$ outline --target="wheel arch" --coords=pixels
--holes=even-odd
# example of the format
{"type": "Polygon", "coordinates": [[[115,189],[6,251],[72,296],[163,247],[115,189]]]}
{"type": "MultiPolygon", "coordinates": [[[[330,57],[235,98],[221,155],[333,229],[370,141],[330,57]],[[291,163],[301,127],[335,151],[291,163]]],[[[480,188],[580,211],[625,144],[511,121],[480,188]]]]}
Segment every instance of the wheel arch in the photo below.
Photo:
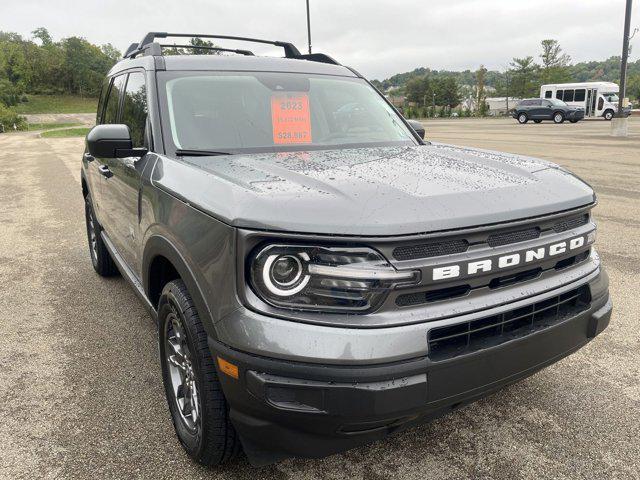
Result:
{"type": "Polygon", "coordinates": [[[167,283],[178,278],[184,282],[195,305],[207,332],[211,337],[216,338],[213,328],[213,319],[204,295],[197,281],[193,270],[177,248],[166,238],[160,235],[156,235],[149,238],[144,249],[142,265],[142,282],[145,295],[153,307],[157,311],[158,305],[162,290],[167,283]]]}

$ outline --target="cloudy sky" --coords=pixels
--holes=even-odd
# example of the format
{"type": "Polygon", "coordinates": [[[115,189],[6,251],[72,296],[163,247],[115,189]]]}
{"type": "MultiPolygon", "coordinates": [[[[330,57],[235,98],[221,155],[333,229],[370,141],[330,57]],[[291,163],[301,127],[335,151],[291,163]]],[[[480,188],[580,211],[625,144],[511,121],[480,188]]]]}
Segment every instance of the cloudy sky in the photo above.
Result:
{"type": "MultiPolygon", "coordinates": [[[[437,69],[476,69],[481,63],[491,69],[504,69],[513,56],[538,56],[540,39],[556,38],[574,61],[601,59],[620,54],[625,0],[369,0],[311,0],[312,32],[314,51],[326,53],[357,69],[367,77],[380,79],[421,66],[437,69]]],[[[131,42],[140,40],[146,31],[182,31],[259,37],[293,41],[301,50],[306,46],[305,0],[0,0],[0,30],[14,31],[28,37],[35,27],[46,26],[55,39],[72,35],[81,36],[94,43],[111,43],[123,51],[131,42]]],[[[636,1],[631,25],[640,27],[640,2],[636,1]]],[[[640,32],[633,40],[640,45],[640,32]]]]}

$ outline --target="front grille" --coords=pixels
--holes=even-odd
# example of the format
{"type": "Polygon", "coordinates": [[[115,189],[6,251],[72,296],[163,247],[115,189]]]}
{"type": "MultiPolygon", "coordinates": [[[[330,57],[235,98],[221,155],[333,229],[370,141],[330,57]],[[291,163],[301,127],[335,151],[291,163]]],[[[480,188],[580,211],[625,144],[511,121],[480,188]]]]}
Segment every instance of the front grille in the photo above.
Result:
{"type": "Polygon", "coordinates": [[[452,240],[445,242],[431,243],[414,245],[402,246],[398,247],[393,250],[393,255],[396,260],[409,260],[434,257],[436,256],[449,255],[460,253],[467,251],[469,244],[466,240],[452,240]]]}
{"type": "Polygon", "coordinates": [[[539,238],[540,234],[540,229],[536,227],[530,229],[493,234],[488,237],[487,242],[489,246],[496,247],[539,238]]]}
{"type": "Polygon", "coordinates": [[[449,326],[436,328],[431,330],[428,337],[430,359],[434,361],[440,361],[492,347],[514,339],[523,337],[544,329],[556,324],[587,309],[591,301],[589,287],[585,286],[539,302],[500,314],[449,326]]]}
{"type": "Polygon", "coordinates": [[[589,218],[589,214],[586,214],[563,220],[553,225],[553,229],[556,233],[560,233],[584,225],[588,222],[589,218]]]}

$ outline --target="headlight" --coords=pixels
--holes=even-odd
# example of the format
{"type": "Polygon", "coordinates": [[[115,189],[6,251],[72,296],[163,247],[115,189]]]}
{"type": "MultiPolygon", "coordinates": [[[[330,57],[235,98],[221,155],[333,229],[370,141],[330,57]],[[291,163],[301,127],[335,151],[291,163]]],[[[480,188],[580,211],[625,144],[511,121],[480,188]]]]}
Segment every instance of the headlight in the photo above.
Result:
{"type": "Polygon", "coordinates": [[[250,260],[249,269],[250,284],[255,293],[264,301],[274,306],[291,309],[321,311],[345,311],[353,313],[366,313],[378,307],[389,291],[400,285],[415,284],[419,279],[419,271],[398,271],[379,253],[369,248],[351,248],[285,245],[270,245],[259,250],[250,260]]]}

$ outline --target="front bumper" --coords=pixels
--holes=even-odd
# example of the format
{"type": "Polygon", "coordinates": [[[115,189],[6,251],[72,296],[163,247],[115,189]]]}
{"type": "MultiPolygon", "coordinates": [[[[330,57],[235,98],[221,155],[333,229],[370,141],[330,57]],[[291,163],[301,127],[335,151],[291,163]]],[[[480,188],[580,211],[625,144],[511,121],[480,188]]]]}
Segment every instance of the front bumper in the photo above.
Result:
{"type": "Polygon", "coordinates": [[[239,367],[238,380],[220,373],[223,389],[231,410],[231,418],[251,462],[258,465],[271,463],[286,457],[321,457],[367,443],[420,422],[435,418],[546,367],[580,348],[601,332],[608,325],[612,309],[606,273],[601,271],[588,282],[592,300],[585,310],[546,329],[482,350],[441,361],[433,361],[427,356],[391,363],[368,365],[339,365],[317,364],[270,358],[238,351],[209,338],[209,344],[212,355],[221,357],[239,367]]]}

